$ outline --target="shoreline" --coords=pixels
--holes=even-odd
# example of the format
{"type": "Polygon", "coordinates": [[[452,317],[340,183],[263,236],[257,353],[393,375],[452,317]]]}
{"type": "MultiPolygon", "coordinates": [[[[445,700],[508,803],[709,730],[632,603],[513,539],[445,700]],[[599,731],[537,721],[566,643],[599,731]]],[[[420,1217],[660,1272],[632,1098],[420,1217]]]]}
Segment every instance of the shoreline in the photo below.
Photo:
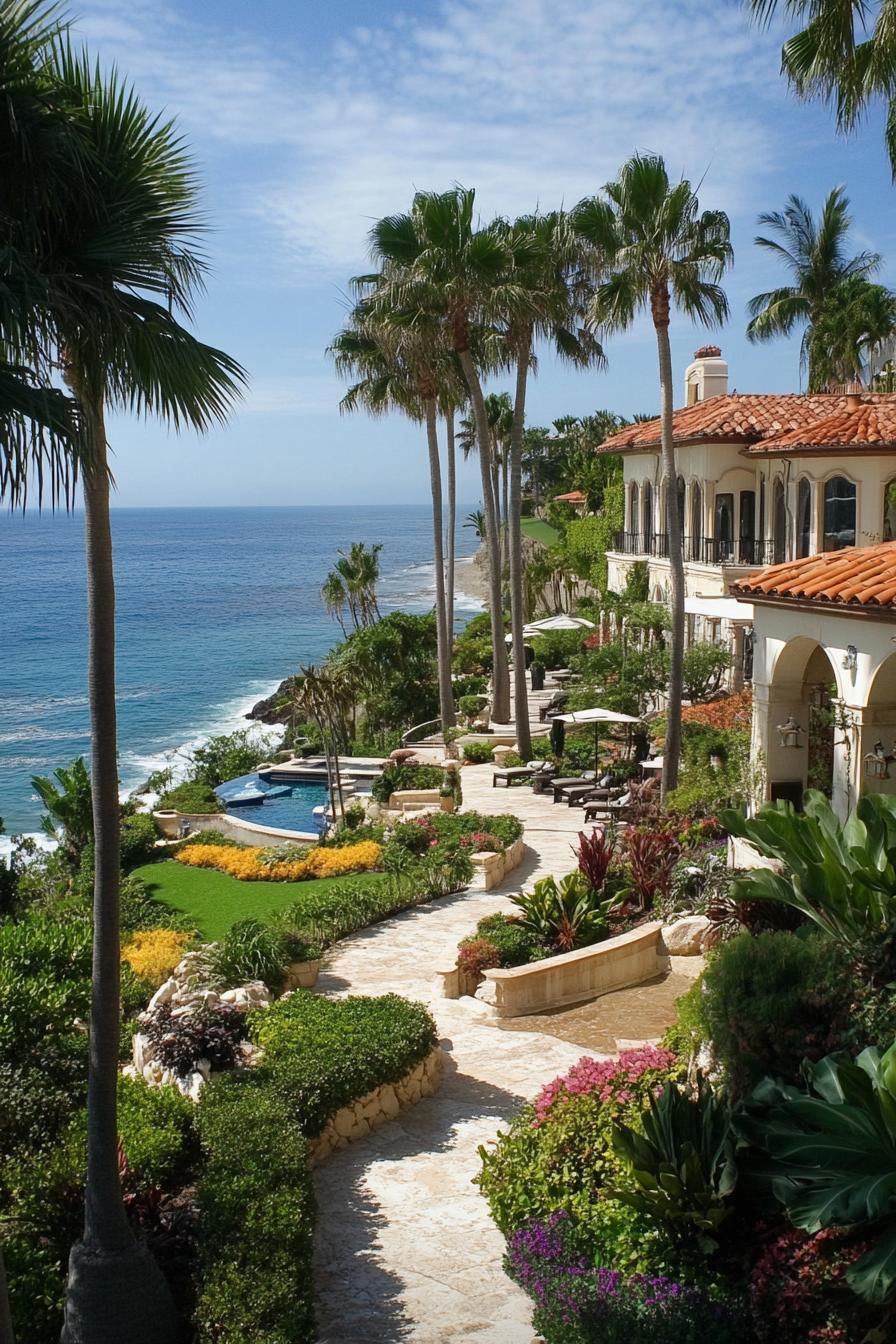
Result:
{"type": "Polygon", "coordinates": [[[481,549],[471,556],[455,559],[455,594],[462,592],[480,603],[485,611],[488,607],[488,580],[479,558],[482,553],[481,549]]]}

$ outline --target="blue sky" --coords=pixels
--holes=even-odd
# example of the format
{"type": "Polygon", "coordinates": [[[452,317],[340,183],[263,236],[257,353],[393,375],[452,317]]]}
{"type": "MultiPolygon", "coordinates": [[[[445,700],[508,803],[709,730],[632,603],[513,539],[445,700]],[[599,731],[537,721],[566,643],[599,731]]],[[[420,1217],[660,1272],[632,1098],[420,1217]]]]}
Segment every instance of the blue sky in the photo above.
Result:
{"type": "MultiPolygon", "coordinates": [[[[427,498],[429,476],[419,432],[397,418],[340,417],[341,387],[323,353],[346,310],[346,281],[366,266],[366,234],[374,217],[406,207],[415,189],[442,189],[456,180],[476,187],[483,217],[571,204],[601,186],[635,148],[663,153],[671,172],[699,181],[701,203],[728,211],[737,261],[726,283],[733,317],[717,338],[730,363],[732,387],[742,391],[796,391],[800,376],[795,344],[750,347],[743,336],[746,300],[781,277],[752,243],[758,212],[781,207],[792,190],[818,205],[832,185],[845,183],[854,206],[856,242],[887,257],[884,278],[893,283],[893,191],[876,115],[850,140],[836,136],[828,110],[796,102],[778,73],[782,29],[762,33],[728,0],[453,0],[80,0],[76,30],[102,59],[128,71],[147,102],[176,116],[198,159],[211,230],[205,244],[213,272],[197,315],[197,332],[242,360],[253,383],[232,424],[201,439],[115,417],[110,427],[120,505],[414,502],[427,498]]],[[[528,400],[530,424],[605,406],[622,413],[653,410],[657,404],[655,345],[648,325],[611,342],[607,372],[582,374],[559,369],[546,354],[528,400]]],[[[676,381],[703,334],[679,320],[672,326],[676,381]]],[[[460,492],[472,502],[477,496],[475,467],[465,468],[460,492]]]]}

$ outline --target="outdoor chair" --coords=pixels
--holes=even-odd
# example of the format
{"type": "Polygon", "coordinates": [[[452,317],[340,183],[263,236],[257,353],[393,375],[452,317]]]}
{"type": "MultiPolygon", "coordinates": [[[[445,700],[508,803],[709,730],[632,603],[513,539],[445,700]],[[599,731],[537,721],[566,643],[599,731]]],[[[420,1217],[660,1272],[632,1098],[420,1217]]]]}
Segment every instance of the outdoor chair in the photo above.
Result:
{"type": "Polygon", "coordinates": [[[636,803],[630,789],[614,799],[610,798],[596,799],[585,804],[584,811],[585,823],[600,820],[628,820],[636,803]]]}
{"type": "Polygon", "coordinates": [[[532,789],[534,794],[542,795],[552,788],[557,769],[551,762],[544,762],[540,770],[533,775],[532,782],[532,789]]]}
{"type": "Polygon", "coordinates": [[[554,803],[566,800],[566,791],[571,788],[580,787],[595,788],[596,775],[594,771],[588,771],[577,777],[563,777],[552,781],[554,803]]]}
{"type": "Polygon", "coordinates": [[[495,771],[493,775],[493,788],[498,787],[499,781],[503,782],[504,786],[508,788],[512,780],[530,778],[537,773],[538,768],[529,765],[510,767],[495,771]]]}

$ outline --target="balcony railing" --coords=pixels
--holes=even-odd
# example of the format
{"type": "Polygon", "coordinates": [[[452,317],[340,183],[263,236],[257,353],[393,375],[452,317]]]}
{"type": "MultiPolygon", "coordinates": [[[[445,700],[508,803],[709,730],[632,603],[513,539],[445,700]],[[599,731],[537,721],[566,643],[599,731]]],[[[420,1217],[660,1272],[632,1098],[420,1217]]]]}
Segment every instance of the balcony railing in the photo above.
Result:
{"type": "MultiPolygon", "coordinates": [[[[774,541],[751,539],[726,539],[684,536],[682,540],[684,560],[691,562],[715,565],[764,566],[772,563],[774,556],[774,541]]],[[[627,555],[666,558],[669,553],[667,534],[661,533],[645,536],[639,533],[622,531],[616,535],[616,550],[627,555]]]]}

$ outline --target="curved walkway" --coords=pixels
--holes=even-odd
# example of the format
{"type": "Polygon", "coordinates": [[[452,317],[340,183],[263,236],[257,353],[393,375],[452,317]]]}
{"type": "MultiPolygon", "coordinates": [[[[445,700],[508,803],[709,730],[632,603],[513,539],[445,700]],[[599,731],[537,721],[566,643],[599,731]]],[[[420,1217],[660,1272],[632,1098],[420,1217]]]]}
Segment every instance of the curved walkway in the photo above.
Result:
{"type": "MultiPolygon", "coordinates": [[[[453,1001],[435,998],[431,971],[453,965],[457,944],[483,915],[510,907],[506,894],[473,890],[403,914],[355,935],[341,946],[319,983],[323,992],[381,994],[393,991],[426,1002],[436,1018],[447,1063],[440,1093],[403,1112],[398,1119],[332,1157],[314,1173],[319,1205],[315,1268],[322,1344],[387,1344],[406,1340],[424,1344],[528,1344],[533,1337],[530,1302],[501,1269],[504,1244],[473,1181],[479,1168],[478,1147],[493,1140],[522,1102],[581,1057],[583,1048],[550,1036],[522,1031],[501,1031],[489,1024],[488,1009],[471,999],[453,1001]]],[[[527,838],[531,847],[503,890],[514,890],[544,872],[571,868],[572,818],[548,819],[529,791],[491,791],[491,767],[464,770],[465,804],[494,812],[543,813],[527,838]]]]}

